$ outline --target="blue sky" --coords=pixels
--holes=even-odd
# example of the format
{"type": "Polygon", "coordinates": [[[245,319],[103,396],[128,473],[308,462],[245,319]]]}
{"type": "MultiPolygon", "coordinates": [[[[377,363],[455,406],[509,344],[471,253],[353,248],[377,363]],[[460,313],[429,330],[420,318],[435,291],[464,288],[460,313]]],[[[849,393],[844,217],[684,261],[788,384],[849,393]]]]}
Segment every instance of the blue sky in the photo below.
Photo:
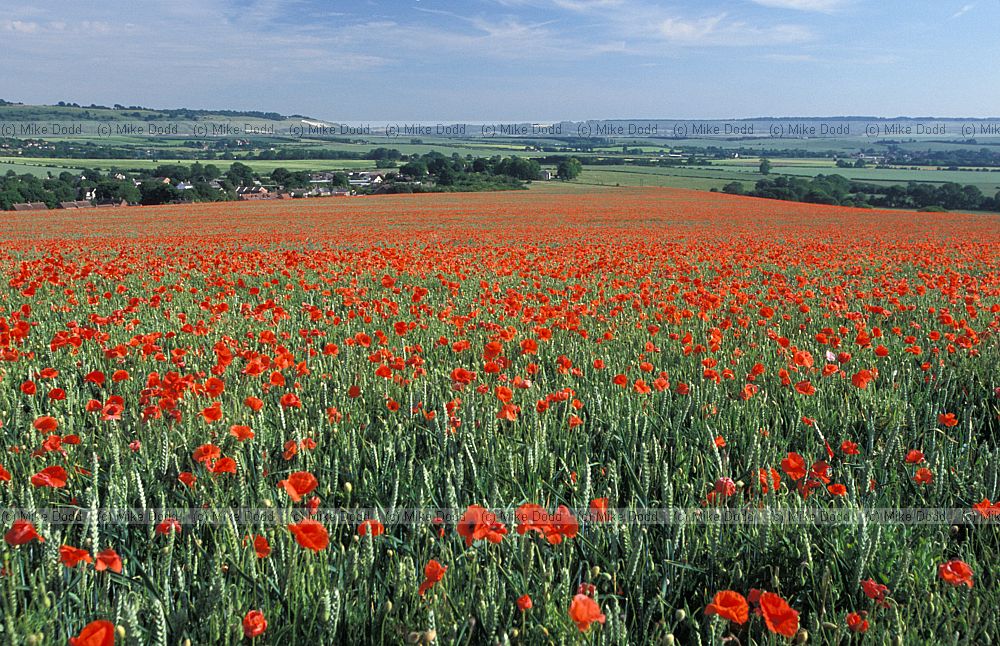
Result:
{"type": "Polygon", "coordinates": [[[83,103],[273,110],[335,120],[539,120],[605,118],[705,118],[858,115],[899,116],[1000,116],[1000,0],[710,0],[658,2],[631,0],[399,0],[394,2],[294,0],[51,1],[4,0],[0,5],[0,98],[36,103],[68,100],[83,103]]]}

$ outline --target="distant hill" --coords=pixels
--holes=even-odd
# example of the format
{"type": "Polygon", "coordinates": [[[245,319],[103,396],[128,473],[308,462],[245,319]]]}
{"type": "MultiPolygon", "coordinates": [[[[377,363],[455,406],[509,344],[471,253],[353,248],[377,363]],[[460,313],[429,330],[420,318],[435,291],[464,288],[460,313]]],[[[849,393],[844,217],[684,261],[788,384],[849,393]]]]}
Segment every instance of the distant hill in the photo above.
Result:
{"type": "Polygon", "coordinates": [[[118,120],[141,121],[216,121],[234,118],[241,118],[274,121],[300,120],[311,118],[303,115],[284,115],[274,112],[225,110],[209,110],[182,108],[164,109],[149,108],[141,106],[125,106],[81,105],[74,103],[61,102],[55,105],[33,105],[18,103],[0,99],[0,119],[8,121],[101,121],[118,120]]]}

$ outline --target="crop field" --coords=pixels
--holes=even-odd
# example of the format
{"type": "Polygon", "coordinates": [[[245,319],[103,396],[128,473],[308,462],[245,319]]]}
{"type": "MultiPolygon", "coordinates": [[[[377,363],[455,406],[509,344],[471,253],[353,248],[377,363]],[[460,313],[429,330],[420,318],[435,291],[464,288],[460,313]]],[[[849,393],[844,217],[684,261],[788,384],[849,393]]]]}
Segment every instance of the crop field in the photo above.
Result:
{"type": "MultiPolygon", "coordinates": [[[[745,188],[752,189],[754,184],[765,177],[758,172],[759,159],[749,163],[744,160],[721,160],[709,166],[658,167],[617,165],[599,166],[586,166],[575,182],[600,186],[669,187],[707,190],[713,188],[721,189],[725,184],[735,181],[743,183],[745,188]]],[[[773,167],[770,177],[785,175],[810,178],[820,174],[830,175],[837,174],[849,179],[879,185],[905,185],[908,181],[935,184],[950,182],[974,185],[987,195],[993,195],[1000,191],[1000,172],[982,171],[967,169],[954,171],[931,169],[912,170],[908,168],[890,169],[866,168],[838,168],[827,160],[789,159],[785,160],[771,160],[773,167]]]]}
{"type": "Polygon", "coordinates": [[[532,191],[370,197],[5,214],[0,247],[0,507],[1,644],[330,644],[358,642],[429,644],[845,644],[996,643],[998,635],[997,549],[1000,545],[1000,224],[996,216],[853,210],[674,189],[582,190],[561,185],[532,191]]]}

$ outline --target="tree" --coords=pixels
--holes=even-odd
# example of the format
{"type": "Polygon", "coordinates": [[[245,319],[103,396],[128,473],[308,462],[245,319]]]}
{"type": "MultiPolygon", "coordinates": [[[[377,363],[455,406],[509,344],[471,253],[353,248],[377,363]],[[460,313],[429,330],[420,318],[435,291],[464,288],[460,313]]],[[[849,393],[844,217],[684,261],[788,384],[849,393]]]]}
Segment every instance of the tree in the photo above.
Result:
{"type": "Polygon", "coordinates": [[[427,168],[422,162],[411,161],[399,168],[400,175],[418,179],[423,177],[427,172],[427,168]]]}
{"type": "Polygon", "coordinates": [[[771,163],[768,158],[764,158],[760,160],[759,170],[760,174],[765,175],[769,175],[771,171],[771,163]]]}
{"type": "Polygon", "coordinates": [[[147,205],[165,204],[177,200],[179,197],[178,191],[171,185],[158,182],[145,182],[140,186],[141,198],[141,204],[147,205]]]}
{"type": "Polygon", "coordinates": [[[283,186],[287,185],[288,181],[291,176],[291,172],[284,168],[278,167],[273,170],[270,174],[271,179],[276,183],[283,186]]]}
{"type": "Polygon", "coordinates": [[[741,195],[744,193],[744,185],[740,182],[733,181],[727,184],[722,188],[722,192],[730,194],[741,195]]]}
{"type": "Polygon", "coordinates": [[[226,173],[227,178],[236,186],[244,185],[244,186],[253,184],[255,177],[252,169],[248,166],[239,162],[234,162],[226,173]]]}
{"type": "Polygon", "coordinates": [[[582,171],[582,164],[576,157],[568,157],[560,160],[557,166],[557,175],[560,179],[567,180],[572,180],[579,176],[582,171]]]}

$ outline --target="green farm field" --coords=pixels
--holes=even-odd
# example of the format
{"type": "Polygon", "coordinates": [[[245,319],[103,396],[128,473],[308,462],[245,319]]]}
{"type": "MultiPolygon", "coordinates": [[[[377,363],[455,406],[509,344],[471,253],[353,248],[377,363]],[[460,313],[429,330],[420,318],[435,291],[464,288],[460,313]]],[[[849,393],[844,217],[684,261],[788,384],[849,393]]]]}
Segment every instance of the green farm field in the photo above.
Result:
{"type": "Polygon", "coordinates": [[[0,376],[0,504],[3,508],[0,644],[116,646],[399,644],[625,646],[638,643],[719,645],[992,644],[999,636],[996,554],[1000,546],[1000,376],[1000,237],[999,216],[859,210],[681,190],[541,182],[531,191],[238,202],[6,214],[0,233],[0,376]]]}

